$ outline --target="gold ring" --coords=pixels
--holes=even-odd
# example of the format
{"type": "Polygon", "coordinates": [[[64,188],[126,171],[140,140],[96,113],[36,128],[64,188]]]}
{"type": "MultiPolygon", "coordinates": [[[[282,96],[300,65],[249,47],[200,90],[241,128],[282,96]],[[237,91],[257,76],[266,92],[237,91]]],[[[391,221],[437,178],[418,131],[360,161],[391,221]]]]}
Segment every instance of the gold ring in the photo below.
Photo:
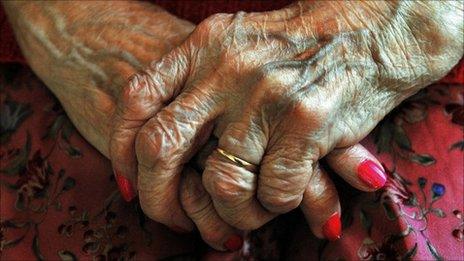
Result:
{"type": "Polygon", "coordinates": [[[252,172],[253,172],[257,170],[257,166],[244,160],[240,158],[230,154],[223,150],[219,148],[216,148],[217,152],[231,161],[243,167],[252,172]]]}

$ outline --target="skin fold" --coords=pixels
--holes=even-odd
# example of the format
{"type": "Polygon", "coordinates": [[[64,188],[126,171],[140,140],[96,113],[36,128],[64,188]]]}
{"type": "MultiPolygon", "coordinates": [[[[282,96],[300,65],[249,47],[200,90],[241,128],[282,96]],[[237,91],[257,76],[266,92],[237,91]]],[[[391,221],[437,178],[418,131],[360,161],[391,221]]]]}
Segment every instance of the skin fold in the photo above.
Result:
{"type": "MultiPolygon", "coordinates": [[[[125,143],[118,133],[124,133],[126,128],[139,128],[135,143],[138,172],[134,163],[127,162],[126,177],[134,177],[137,171],[139,197],[145,213],[157,221],[187,228],[185,215],[181,212],[164,213],[162,209],[180,205],[177,193],[181,170],[203,142],[204,133],[212,133],[219,138],[218,146],[229,153],[260,167],[258,175],[232,163],[214,151],[206,161],[201,180],[219,216],[231,226],[243,229],[252,229],[258,227],[278,214],[287,212],[301,204],[313,191],[306,190],[316,172],[315,163],[335,148],[345,148],[354,144],[367,135],[382,118],[403,100],[444,75],[462,58],[463,8],[460,2],[375,1],[363,2],[343,2],[323,1],[313,3],[299,2],[282,10],[260,13],[217,14],[203,21],[182,44],[132,79],[125,104],[137,103],[140,90],[148,89],[160,103],[170,103],[155,114],[150,110],[138,124],[130,125],[134,120],[129,113],[118,115],[113,139],[117,140],[112,158],[119,162],[122,154],[120,147],[131,147],[133,141],[125,143]]],[[[325,203],[327,211],[318,213],[325,221],[337,210],[337,200],[325,203]]],[[[316,222],[319,226],[311,226],[316,235],[321,235],[322,222],[316,222]]],[[[140,107],[128,105],[127,110],[135,110],[140,107]]]]}
{"type": "Polygon", "coordinates": [[[111,2],[67,3],[32,3],[17,1],[7,1],[2,3],[8,16],[18,42],[30,66],[60,101],[81,134],[105,156],[109,156],[110,119],[108,115],[112,115],[116,107],[116,98],[124,87],[129,77],[181,43],[195,27],[191,23],[177,18],[156,6],[145,3],[111,2]],[[121,40],[121,35],[127,36],[121,40]]]}
{"type": "Polygon", "coordinates": [[[264,13],[219,14],[207,19],[196,28],[188,22],[179,19],[152,5],[137,2],[93,3],[31,3],[5,2],[4,5],[24,54],[32,68],[59,99],[71,119],[83,136],[106,156],[111,158],[116,169],[136,185],[144,212],[156,221],[190,230],[195,223],[205,240],[216,249],[225,250],[224,243],[240,229],[257,228],[279,214],[301,206],[314,233],[321,238],[323,225],[332,214],[340,211],[336,189],[316,161],[325,155],[329,164],[353,186],[368,191],[373,191],[356,177],[357,166],[367,158],[378,163],[361,145],[354,145],[368,133],[382,117],[404,99],[445,74],[462,57],[462,3],[386,3],[382,2],[350,3],[323,2],[311,3],[299,2],[282,10],[264,13]],[[202,153],[208,159],[200,159],[204,168],[203,176],[184,166],[207,140],[211,134],[219,138],[219,148],[261,167],[258,175],[237,167],[210,150],[202,153]],[[143,68],[147,69],[133,77],[126,86],[126,79],[143,68]]]}
{"type": "MultiPolygon", "coordinates": [[[[9,1],[3,3],[23,52],[32,68],[58,98],[73,122],[82,135],[105,156],[110,157],[110,136],[118,132],[113,129],[113,113],[116,120],[122,113],[129,113],[135,119],[144,119],[146,111],[155,112],[157,100],[143,100],[151,97],[149,89],[143,89],[141,97],[128,95],[130,88],[126,83],[128,78],[143,67],[147,67],[152,60],[158,60],[161,56],[180,44],[195,29],[192,24],[174,17],[155,6],[144,3],[119,1],[114,3],[96,2],[65,3],[61,2],[19,2],[9,1]],[[139,110],[127,110],[144,101],[139,110]]],[[[237,233],[236,229],[224,222],[217,214],[207,193],[197,193],[204,190],[200,176],[189,168],[181,185],[180,195],[183,211],[197,226],[206,242],[217,249],[225,250],[223,245],[227,238],[237,233]]],[[[338,203],[337,195],[333,186],[323,186],[319,184],[311,189],[319,191],[320,198],[332,198],[338,203]]],[[[354,167],[362,159],[369,158],[376,159],[360,146],[362,153],[340,153],[349,156],[354,167]]],[[[212,151],[212,147],[205,146],[197,158],[198,166],[203,166],[206,158],[212,151]]],[[[135,149],[131,148],[120,160],[123,166],[134,157],[135,149]]],[[[136,129],[122,136],[121,144],[135,139],[136,129]]],[[[354,176],[354,169],[342,167],[340,173],[346,173],[346,176],[354,176]]],[[[320,211],[314,206],[308,217],[314,219],[320,211]]],[[[366,189],[354,178],[354,185],[366,189]]],[[[118,146],[118,142],[113,142],[113,146],[118,146]]],[[[140,124],[146,123],[142,120],[140,124]]]]}

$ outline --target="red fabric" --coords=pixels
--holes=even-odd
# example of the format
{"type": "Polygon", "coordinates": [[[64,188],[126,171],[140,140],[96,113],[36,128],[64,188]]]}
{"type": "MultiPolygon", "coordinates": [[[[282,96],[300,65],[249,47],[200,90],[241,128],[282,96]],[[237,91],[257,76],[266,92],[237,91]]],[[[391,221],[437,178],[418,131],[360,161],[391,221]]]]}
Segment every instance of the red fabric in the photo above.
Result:
{"type": "Polygon", "coordinates": [[[0,10],[0,62],[20,62],[24,63],[25,61],[22,55],[18,45],[15,40],[13,32],[9,24],[5,13],[3,7],[0,10]]]}
{"type": "MultiPolygon", "coordinates": [[[[223,260],[237,257],[237,253],[217,253],[207,248],[197,234],[178,235],[163,226],[147,220],[136,203],[126,204],[118,194],[109,162],[79,135],[75,132],[60,106],[51,94],[27,67],[9,63],[0,66],[1,145],[0,150],[0,247],[2,260],[32,260],[41,258],[51,260],[77,257],[84,260],[96,259],[135,258],[139,260],[150,260],[181,255],[188,257],[223,260]]],[[[289,259],[306,260],[310,259],[337,260],[412,258],[418,260],[430,260],[442,258],[452,260],[464,260],[463,232],[464,226],[463,184],[464,114],[463,102],[464,66],[463,61],[441,81],[407,100],[387,116],[363,142],[384,164],[389,173],[386,187],[377,193],[361,193],[351,188],[334,175],[343,205],[342,215],[344,236],[338,242],[328,243],[314,238],[298,210],[282,216],[249,235],[247,254],[262,259],[289,259]]],[[[224,1],[216,5],[212,2],[170,1],[156,1],[173,13],[197,22],[215,12],[234,12],[241,9],[259,11],[283,6],[285,1],[224,1]]],[[[2,9],[0,9],[0,61],[24,61],[8,27],[2,9]]]]}

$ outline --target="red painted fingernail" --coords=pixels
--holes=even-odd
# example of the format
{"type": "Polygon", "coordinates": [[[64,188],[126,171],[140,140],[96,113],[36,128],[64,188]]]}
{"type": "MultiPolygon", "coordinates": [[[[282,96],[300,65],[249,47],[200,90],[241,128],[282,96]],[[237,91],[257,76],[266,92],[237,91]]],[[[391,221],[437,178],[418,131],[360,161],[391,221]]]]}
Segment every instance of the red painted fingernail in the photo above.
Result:
{"type": "Polygon", "coordinates": [[[386,181],[386,175],[384,171],[381,166],[370,160],[365,160],[358,166],[357,173],[360,180],[361,180],[367,185],[372,188],[377,189],[383,187],[386,181]]]}
{"type": "Polygon", "coordinates": [[[174,225],[170,227],[171,229],[172,230],[176,232],[176,233],[180,233],[183,234],[188,232],[188,231],[176,225],[174,225]]]}
{"type": "Polygon", "coordinates": [[[119,188],[120,192],[122,196],[125,201],[130,202],[135,196],[135,192],[133,187],[128,179],[123,176],[118,174],[118,172],[115,172],[115,178],[119,188]]]}
{"type": "Polygon", "coordinates": [[[336,212],[327,220],[322,229],[324,235],[328,240],[333,241],[338,240],[340,237],[341,239],[342,227],[339,213],[337,212],[336,212]]]}
{"type": "Polygon", "coordinates": [[[237,235],[233,235],[228,238],[228,240],[224,243],[224,247],[230,251],[236,251],[242,248],[243,242],[243,240],[241,236],[237,235]]]}

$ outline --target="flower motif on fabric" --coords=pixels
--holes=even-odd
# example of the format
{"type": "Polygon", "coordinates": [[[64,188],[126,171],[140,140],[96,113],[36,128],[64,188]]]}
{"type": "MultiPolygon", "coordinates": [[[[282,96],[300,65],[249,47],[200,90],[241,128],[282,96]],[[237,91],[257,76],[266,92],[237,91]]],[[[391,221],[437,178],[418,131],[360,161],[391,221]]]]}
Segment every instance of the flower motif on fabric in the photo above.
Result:
{"type": "Polygon", "coordinates": [[[4,144],[8,142],[11,136],[17,129],[26,118],[31,114],[31,110],[28,104],[25,104],[6,99],[6,97],[2,95],[0,99],[3,99],[0,103],[1,112],[0,117],[0,144],[4,144]]]}
{"type": "Polygon", "coordinates": [[[40,150],[35,152],[31,159],[29,156],[31,148],[31,139],[28,134],[26,143],[22,149],[15,149],[1,154],[0,160],[5,164],[0,171],[3,175],[1,177],[1,183],[3,187],[10,190],[16,194],[16,201],[15,206],[18,211],[24,213],[23,218],[14,219],[10,219],[2,221],[2,249],[13,247],[21,242],[29,233],[33,233],[33,243],[32,247],[35,255],[38,259],[43,259],[40,249],[39,241],[39,231],[38,227],[42,224],[50,209],[58,211],[62,209],[60,197],[66,192],[74,188],[76,183],[74,179],[66,175],[64,170],[55,172],[46,158],[42,156],[40,150]],[[10,239],[7,233],[9,229],[20,230],[20,236],[10,239]]]}
{"type": "MultiPolygon", "coordinates": [[[[94,260],[132,260],[136,259],[136,252],[132,241],[128,241],[131,233],[124,221],[117,213],[116,206],[123,201],[118,189],[115,188],[99,207],[96,211],[80,210],[75,206],[70,206],[68,209],[69,218],[59,225],[57,229],[58,233],[71,239],[75,234],[83,234],[83,241],[80,250],[94,260]]],[[[133,210],[137,216],[139,224],[137,232],[142,232],[145,245],[150,246],[152,242],[152,232],[146,228],[146,224],[147,218],[143,212],[139,203],[135,201],[130,203],[133,210]]],[[[65,255],[67,259],[76,255],[72,252],[76,250],[64,249],[59,251],[60,256],[65,255]]],[[[111,183],[115,183],[114,175],[110,175],[109,179],[111,183]]],[[[113,184],[114,188],[117,185],[113,184]]]]}
{"type": "MultiPolygon", "coordinates": [[[[93,216],[90,215],[89,212],[84,210],[79,213],[78,209],[74,205],[68,208],[69,219],[57,227],[59,233],[68,237],[72,237],[74,233],[83,233],[83,237],[84,241],[81,248],[82,252],[90,256],[95,260],[131,260],[135,258],[135,251],[132,250],[131,244],[125,241],[129,231],[128,227],[117,222],[117,213],[108,210],[112,203],[119,198],[116,190],[107,200],[107,204],[100,212],[93,216]]],[[[59,255],[75,256],[73,252],[69,250],[61,250],[59,255]]]]}
{"type": "MultiPolygon", "coordinates": [[[[29,242],[25,238],[32,237],[32,252],[39,261],[44,259],[41,249],[39,229],[51,211],[62,211],[62,196],[75,187],[76,183],[75,179],[67,175],[64,169],[55,170],[49,160],[49,156],[54,150],[56,146],[51,146],[50,150],[45,153],[40,150],[31,151],[33,139],[28,131],[22,127],[24,123],[33,117],[28,118],[33,112],[30,103],[17,101],[12,98],[16,96],[15,91],[28,88],[39,83],[31,71],[24,66],[8,66],[0,65],[0,76],[0,108],[2,112],[0,116],[0,184],[2,192],[9,193],[16,199],[14,205],[15,213],[14,218],[1,217],[0,224],[0,252],[5,249],[12,248],[24,242],[29,242]],[[11,144],[22,137],[24,137],[21,146],[11,144]]],[[[69,121],[65,115],[62,120],[62,126],[55,129],[60,131],[61,136],[68,140],[72,134],[73,127],[66,127],[66,120],[69,121]]],[[[54,105],[59,113],[65,114],[59,105],[54,105]]],[[[47,113],[47,117],[51,114],[47,113]]]]}
{"type": "Polygon", "coordinates": [[[436,259],[441,260],[441,256],[425,232],[428,227],[429,216],[433,215],[439,218],[445,218],[446,214],[442,209],[434,206],[436,202],[445,196],[446,192],[446,188],[443,184],[437,183],[430,183],[426,177],[419,177],[416,183],[419,189],[418,194],[411,189],[415,184],[405,179],[399,174],[394,171],[390,171],[386,168],[388,176],[387,182],[384,188],[379,194],[378,201],[382,207],[388,219],[402,224],[403,231],[398,234],[390,234],[385,236],[380,244],[371,239],[370,230],[373,222],[366,209],[362,209],[360,214],[361,222],[369,236],[363,242],[358,251],[358,257],[364,260],[377,259],[381,260],[386,259],[408,259],[414,257],[417,251],[418,246],[417,239],[413,247],[402,253],[396,243],[403,239],[411,236],[418,237],[425,241],[429,253],[436,259]]]}
{"type": "Polygon", "coordinates": [[[427,110],[429,106],[439,103],[433,97],[435,93],[431,94],[432,91],[428,89],[423,89],[420,92],[406,100],[389,114],[377,125],[373,132],[374,141],[377,147],[378,154],[383,152],[391,154],[394,159],[398,158],[402,158],[418,164],[426,166],[434,164],[436,161],[434,157],[428,154],[422,153],[418,153],[413,149],[413,145],[404,128],[404,124],[413,124],[424,120],[427,116],[428,112],[427,110]]]}
{"type": "Polygon", "coordinates": [[[54,142],[52,150],[56,147],[65,152],[69,156],[73,158],[81,158],[82,154],[79,148],[71,144],[70,139],[71,135],[75,132],[75,128],[56,99],[54,99],[54,102],[51,108],[47,108],[46,111],[55,117],[53,123],[47,128],[47,132],[43,138],[44,140],[48,139],[54,142]]]}

